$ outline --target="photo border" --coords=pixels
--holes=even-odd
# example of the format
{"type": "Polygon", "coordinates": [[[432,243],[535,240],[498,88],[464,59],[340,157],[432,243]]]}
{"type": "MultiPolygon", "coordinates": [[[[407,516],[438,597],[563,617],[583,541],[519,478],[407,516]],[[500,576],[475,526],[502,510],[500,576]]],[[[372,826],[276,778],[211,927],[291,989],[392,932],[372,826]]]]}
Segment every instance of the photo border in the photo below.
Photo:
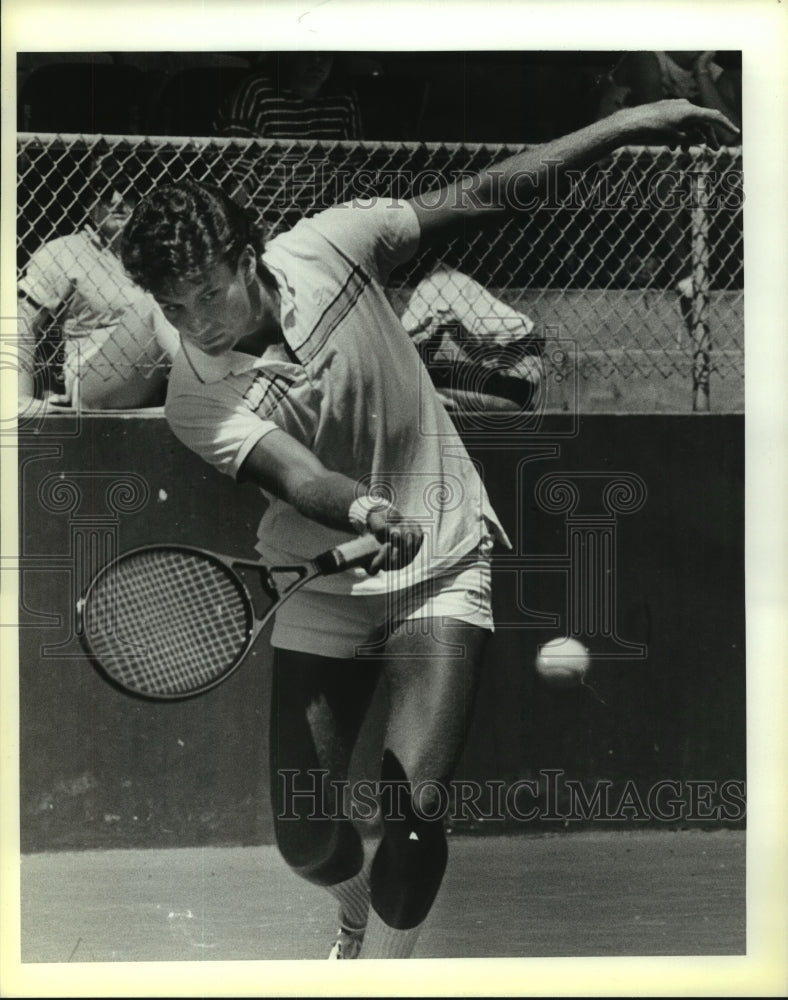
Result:
{"type": "MultiPolygon", "coordinates": [[[[187,996],[564,995],[784,995],[786,983],[788,818],[785,720],[788,716],[786,545],[786,390],[786,191],[788,187],[786,75],[788,4],[776,2],[655,2],[649,3],[521,2],[367,3],[322,1],[311,6],[272,0],[170,0],[166,3],[137,0],[46,2],[39,0],[6,0],[2,6],[2,250],[1,317],[14,315],[15,52],[42,50],[117,51],[122,39],[124,50],[223,50],[256,48],[393,49],[566,49],[709,48],[743,51],[745,199],[746,457],[748,800],[747,861],[747,955],[726,957],[430,960],[353,966],[327,972],[324,964],[308,962],[102,963],[34,965],[20,963],[19,892],[17,651],[15,629],[5,628],[2,635],[2,817],[0,823],[0,969],[0,996],[187,996]]],[[[12,561],[17,551],[15,447],[2,442],[2,559],[12,561]]],[[[2,371],[2,421],[14,421],[16,380],[2,371]]],[[[2,589],[3,621],[13,620],[17,592],[8,584],[2,589]]]]}

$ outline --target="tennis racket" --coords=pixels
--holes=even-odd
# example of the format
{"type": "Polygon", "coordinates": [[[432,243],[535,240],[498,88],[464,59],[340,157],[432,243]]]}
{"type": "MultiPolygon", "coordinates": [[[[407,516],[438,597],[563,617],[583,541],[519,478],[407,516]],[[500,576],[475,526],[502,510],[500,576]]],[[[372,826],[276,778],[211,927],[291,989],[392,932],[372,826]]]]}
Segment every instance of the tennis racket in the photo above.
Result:
{"type": "Polygon", "coordinates": [[[145,546],[126,552],[100,570],[77,605],[77,631],[90,660],[110,682],[133,695],[160,700],[178,700],[210,690],[230,676],[243,661],[260,632],[277,608],[310,580],[366,563],[380,547],[373,535],[365,535],[322,553],[309,563],[273,567],[251,561],[237,560],[198,548],[174,545],[145,546]],[[248,587],[237,571],[252,573],[261,590],[256,607],[248,587]]]}

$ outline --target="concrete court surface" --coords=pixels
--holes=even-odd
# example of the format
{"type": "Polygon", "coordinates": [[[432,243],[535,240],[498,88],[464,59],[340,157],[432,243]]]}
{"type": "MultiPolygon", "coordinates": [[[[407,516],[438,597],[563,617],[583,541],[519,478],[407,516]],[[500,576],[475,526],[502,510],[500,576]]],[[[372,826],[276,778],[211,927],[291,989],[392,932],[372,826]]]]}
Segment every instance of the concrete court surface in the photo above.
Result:
{"type": "MultiPolygon", "coordinates": [[[[504,837],[451,837],[449,866],[442,890],[421,934],[414,958],[744,955],[745,951],[745,832],[744,831],[610,831],[504,837]]],[[[205,961],[326,958],[335,932],[336,907],[327,893],[292,876],[272,846],[62,852],[28,855],[21,858],[21,934],[23,963],[205,961]]]]}

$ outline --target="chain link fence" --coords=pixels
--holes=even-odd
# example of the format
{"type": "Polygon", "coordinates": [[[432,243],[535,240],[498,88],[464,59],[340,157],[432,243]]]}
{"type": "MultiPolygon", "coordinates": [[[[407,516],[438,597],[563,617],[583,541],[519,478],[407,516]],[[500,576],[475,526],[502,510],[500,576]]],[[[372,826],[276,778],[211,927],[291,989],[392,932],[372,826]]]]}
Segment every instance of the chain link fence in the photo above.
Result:
{"type": "MultiPolygon", "coordinates": [[[[420,335],[454,317],[454,330],[472,346],[481,331],[504,330],[498,340],[526,339],[544,346],[544,405],[549,409],[684,410],[743,409],[743,196],[741,149],[672,151],[662,148],[623,148],[591,170],[570,175],[549,188],[546,201],[538,206],[516,205],[512,213],[463,231],[437,253],[429,248],[394,274],[388,292],[396,312],[421,316],[420,335]],[[441,301],[418,304],[419,296],[436,272],[444,276],[441,301]],[[485,289],[474,302],[472,288],[485,289]]],[[[101,190],[98,166],[108,154],[122,167],[124,191],[136,199],[158,183],[186,176],[223,185],[253,212],[271,237],[307,215],[349,198],[374,195],[408,197],[485,169],[522,147],[478,145],[342,142],[336,143],[19,134],[18,141],[18,191],[17,266],[21,289],[39,248],[83,229],[101,190]]],[[[83,362],[104,380],[166,365],[166,357],[150,326],[130,350],[119,352],[111,336],[83,362]]],[[[47,304],[52,323],[39,334],[35,357],[38,391],[63,384],[64,328],[74,277],[57,309],[47,304]]]]}

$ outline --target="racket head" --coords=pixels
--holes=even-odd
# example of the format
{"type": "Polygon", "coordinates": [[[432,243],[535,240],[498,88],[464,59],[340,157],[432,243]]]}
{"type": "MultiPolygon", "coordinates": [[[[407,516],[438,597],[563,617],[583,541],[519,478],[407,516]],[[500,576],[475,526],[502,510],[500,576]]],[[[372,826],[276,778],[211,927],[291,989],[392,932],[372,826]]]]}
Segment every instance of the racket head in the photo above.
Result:
{"type": "Polygon", "coordinates": [[[85,651],[107,680],[127,693],[148,699],[176,701],[207,691],[226,679],[242,662],[263,623],[256,620],[252,599],[242,580],[221,557],[197,548],[175,545],[155,545],[129,550],[99,571],[78,605],[78,633],[85,651]]]}

